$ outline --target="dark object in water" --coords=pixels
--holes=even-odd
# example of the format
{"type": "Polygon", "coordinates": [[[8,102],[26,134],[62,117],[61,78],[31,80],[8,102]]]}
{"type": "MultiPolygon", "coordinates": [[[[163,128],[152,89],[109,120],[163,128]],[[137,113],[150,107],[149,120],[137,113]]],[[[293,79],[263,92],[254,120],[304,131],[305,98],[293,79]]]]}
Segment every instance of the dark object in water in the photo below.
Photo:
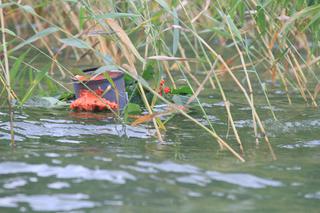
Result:
{"type": "MultiPolygon", "coordinates": [[[[112,84],[105,78],[103,74],[101,74],[93,78],[87,78],[83,76],[79,76],[73,79],[73,84],[76,98],[80,98],[80,91],[87,90],[89,88],[94,91],[99,90],[106,91],[104,95],[101,97],[111,102],[115,102],[119,107],[120,110],[124,109],[124,108],[127,104],[128,100],[126,90],[124,78],[124,73],[119,71],[106,71],[109,75],[110,77],[113,81],[116,88],[116,89],[112,87],[112,84]],[[109,91],[107,90],[111,87],[109,91]],[[116,91],[117,88],[117,93],[116,91]]],[[[88,69],[82,71],[85,73],[88,73],[96,71],[99,68],[92,68],[88,69]]]]}

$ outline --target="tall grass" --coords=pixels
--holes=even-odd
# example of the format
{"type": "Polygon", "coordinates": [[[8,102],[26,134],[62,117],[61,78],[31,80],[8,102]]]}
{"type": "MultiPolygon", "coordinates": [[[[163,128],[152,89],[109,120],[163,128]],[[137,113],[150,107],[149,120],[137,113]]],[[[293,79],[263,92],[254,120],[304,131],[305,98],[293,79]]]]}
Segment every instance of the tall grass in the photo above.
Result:
{"type": "Polygon", "coordinates": [[[89,1],[83,0],[37,1],[26,0],[22,1],[9,1],[0,5],[5,14],[1,24],[3,45],[1,65],[3,72],[1,82],[9,99],[14,98],[23,103],[33,94],[40,91],[44,83],[53,90],[61,91],[67,88],[61,79],[69,78],[76,73],[66,65],[66,58],[74,67],[83,61],[87,63],[94,62],[111,68],[117,67],[138,81],[137,87],[150,118],[156,128],[159,141],[163,141],[164,124],[159,118],[160,114],[152,113],[156,99],[168,104],[172,109],[165,113],[179,113],[186,117],[211,135],[219,143],[220,147],[228,150],[240,160],[244,161],[243,143],[234,122],[234,116],[230,106],[230,99],[225,91],[226,77],[230,77],[235,87],[239,89],[252,112],[253,130],[257,143],[263,139],[270,150],[272,158],[276,158],[262,122],[255,106],[255,94],[257,90],[252,84],[258,83],[272,115],[276,119],[264,80],[269,79],[275,84],[280,81],[289,104],[293,104],[292,96],[300,96],[309,104],[317,108],[317,95],[319,91],[319,44],[320,32],[318,28],[320,21],[320,3],[316,0],[274,1],[270,0],[264,1],[219,0],[215,1],[162,0],[148,1],[139,0],[123,1],[89,1]],[[210,126],[204,125],[168,100],[158,94],[156,86],[165,75],[173,87],[177,86],[179,78],[183,78],[192,89],[194,93],[188,102],[196,101],[210,126]],[[210,85],[210,90],[220,94],[227,114],[227,121],[236,138],[237,146],[228,144],[216,131],[198,97],[206,86],[210,85]],[[16,98],[15,92],[19,81],[25,81],[27,72],[31,72],[30,79],[31,89],[16,98]],[[154,83],[143,80],[143,72],[150,65],[154,71],[154,83]],[[34,66],[45,57],[50,64],[48,69],[34,66]],[[146,92],[153,94],[152,102],[148,101],[146,92]],[[194,71],[201,71],[206,78],[200,78],[194,71]],[[30,54],[40,54],[30,59],[30,54]],[[16,77],[10,80],[10,74],[16,77]],[[13,65],[9,72],[9,64],[13,65]]]}
{"type": "MultiPolygon", "coordinates": [[[[9,121],[10,127],[11,139],[11,143],[13,146],[14,142],[14,135],[13,118],[12,99],[14,98],[12,95],[12,91],[10,81],[10,74],[8,57],[7,50],[7,45],[5,30],[4,14],[2,9],[0,7],[0,19],[2,35],[2,43],[3,59],[4,63],[1,62],[1,64],[2,76],[0,76],[1,80],[1,82],[6,90],[7,92],[7,97],[9,109],[10,123],[9,121]]],[[[3,2],[0,0],[0,6],[3,2]]]]}

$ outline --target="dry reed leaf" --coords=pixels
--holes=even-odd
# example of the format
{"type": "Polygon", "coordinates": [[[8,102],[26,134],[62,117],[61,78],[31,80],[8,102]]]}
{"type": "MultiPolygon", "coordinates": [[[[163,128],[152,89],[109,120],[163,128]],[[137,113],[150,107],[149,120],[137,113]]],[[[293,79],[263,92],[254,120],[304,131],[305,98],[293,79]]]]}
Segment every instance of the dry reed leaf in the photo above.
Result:
{"type": "Polygon", "coordinates": [[[179,71],[179,67],[178,62],[177,64],[176,62],[172,64],[170,68],[170,70],[179,71]]]}
{"type": "Polygon", "coordinates": [[[269,45],[269,48],[270,50],[273,49],[274,46],[276,41],[277,41],[279,34],[279,32],[275,32],[269,45]]]}
{"type": "Polygon", "coordinates": [[[194,23],[205,11],[209,8],[211,0],[207,0],[206,3],[206,4],[203,10],[199,13],[198,14],[195,18],[192,19],[191,23],[194,23]]]}
{"type": "Polygon", "coordinates": [[[172,104],[173,105],[169,105],[167,110],[166,111],[149,114],[140,116],[136,116],[135,118],[138,118],[133,122],[131,124],[132,126],[136,126],[143,123],[150,122],[154,119],[161,116],[169,115],[173,113],[178,113],[179,111],[179,109],[185,112],[189,110],[188,108],[183,106],[172,104]]]}
{"type": "Polygon", "coordinates": [[[320,83],[318,83],[315,88],[314,91],[314,99],[316,99],[318,95],[319,92],[320,94],[320,83]]]}
{"type": "Polygon", "coordinates": [[[131,41],[127,34],[120,26],[115,20],[111,19],[106,19],[107,24],[109,25],[111,29],[115,32],[121,41],[136,57],[138,59],[142,62],[144,63],[145,60],[143,59],[131,41]]]}
{"type": "Polygon", "coordinates": [[[140,117],[135,120],[135,121],[131,123],[131,126],[136,126],[143,123],[150,122],[159,114],[148,114],[146,115],[140,116],[140,117]]]}
{"type": "MultiPolygon", "coordinates": [[[[225,63],[227,64],[223,64],[223,63],[219,66],[218,70],[220,70],[218,71],[222,73],[219,73],[223,75],[227,73],[228,73],[228,67],[231,66],[231,65],[235,60],[238,56],[239,55],[236,55],[230,58],[225,60],[225,63]]],[[[242,67],[242,66],[243,65],[239,66],[242,67]]]]}

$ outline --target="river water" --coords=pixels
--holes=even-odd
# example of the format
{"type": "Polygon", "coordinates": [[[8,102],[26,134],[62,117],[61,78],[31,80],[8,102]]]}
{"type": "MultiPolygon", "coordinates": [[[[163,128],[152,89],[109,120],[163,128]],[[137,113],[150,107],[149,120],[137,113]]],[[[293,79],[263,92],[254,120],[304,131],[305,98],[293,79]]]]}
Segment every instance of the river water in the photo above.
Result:
{"type": "MultiPolygon", "coordinates": [[[[164,144],[159,144],[151,135],[153,131],[151,126],[129,127],[114,122],[105,114],[74,114],[65,109],[25,108],[15,112],[15,129],[16,147],[10,147],[9,140],[8,114],[4,108],[0,112],[0,212],[191,212],[320,212],[320,115],[319,110],[308,106],[299,99],[293,99],[294,104],[289,107],[284,96],[275,91],[269,96],[278,121],[273,120],[261,94],[256,94],[257,108],[267,129],[269,137],[278,159],[274,162],[262,138],[258,147],[255,143],[254,134],[252,129],[251,112],[241,99],[239,93],[232,90],[228,96],[231,102],[235,122],[244,145],[246,163],[241,163],[226,151],[221,151],[213,138],[184,117],[178,115],[168,123],[164,144]]],[[[224,138],[227,133],[226,114],[220,99],[209,93],[202,96],[203,106],[217,132],[224,138]]],[[[192,115],[207,126],[207,122],[201,115],[200,110],[195,110],[192,115]]],[[[226,139],[238,151],[234,137],[230,131],[230,136],[226,139]]]]}

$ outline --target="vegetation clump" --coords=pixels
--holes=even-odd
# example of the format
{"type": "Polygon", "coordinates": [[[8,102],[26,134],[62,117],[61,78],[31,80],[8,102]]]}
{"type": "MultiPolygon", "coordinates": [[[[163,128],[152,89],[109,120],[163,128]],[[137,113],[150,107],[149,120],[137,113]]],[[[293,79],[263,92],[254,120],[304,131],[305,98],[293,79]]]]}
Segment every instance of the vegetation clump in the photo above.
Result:
{"type": "MultiPolygon", "coordinates": [[[[162,141],[166,123],[159,117],[165,114],[181,114],[210,134],[221,147],[228,150],[240,160],[244,162],[242,141],[235,124],[230,102],[226,88],[230,83],[241,92],[243,99],[250,108],[253,125],[253,130],[257,144],[262,138],[270,150],[272,157],[276,159],[264,127],[255,106],[255,93],[262,92],[265,97],[265,102],[269,107],[271,116],[277,120],[269,95],[274,85],[280,85],[289,104],[293,104],[293,97],[299,96],[308,104],[314,107],[318,107],[317,98],[320,89],[319,72],[320,2],[316,0],[272,1],[253,0],[245,1],[236,0],[214,1],[163,0],[147,1],[138,0],[132,1],[109,0],[105,1],[68,0],[54,1],[26,1],[0,1],[1,35],[2,39],[0,69],[1,99],[7,98],[10,113],[12,110],[12,100],[16,100],[19,106],[23,106],[29,98],[36,95],[49,96],[65,93],[72,93],[68,80],[79,74],[79,66],[93,66],[98,64],[109,70],[119,70],[125,73],[130,102],[124,112],[127,118],[131,112],[141,112],[137,105],[142,104],[147,115],[138,122],[152,122],[156,130],[158,139],[162,141]],[[200,98],[203,91],[211,91],[219,96],[224,103],[228,123],[235,137],[237,146],[228,144],[214,128],[214,124],[209,120],[200,98]],[[202,116],[206,119],[209,125],[205,126],[184,110],[192,103],[196,103],[202,116]],[[166,103],[170,108],[165,113],[155,113],[154,108],[157,103],[166,103]],[[177,95],[187,97],[184,102],[177,95]]],[[[13,123],[13,113],[11,113],[11,123],[13,123]]]]}

